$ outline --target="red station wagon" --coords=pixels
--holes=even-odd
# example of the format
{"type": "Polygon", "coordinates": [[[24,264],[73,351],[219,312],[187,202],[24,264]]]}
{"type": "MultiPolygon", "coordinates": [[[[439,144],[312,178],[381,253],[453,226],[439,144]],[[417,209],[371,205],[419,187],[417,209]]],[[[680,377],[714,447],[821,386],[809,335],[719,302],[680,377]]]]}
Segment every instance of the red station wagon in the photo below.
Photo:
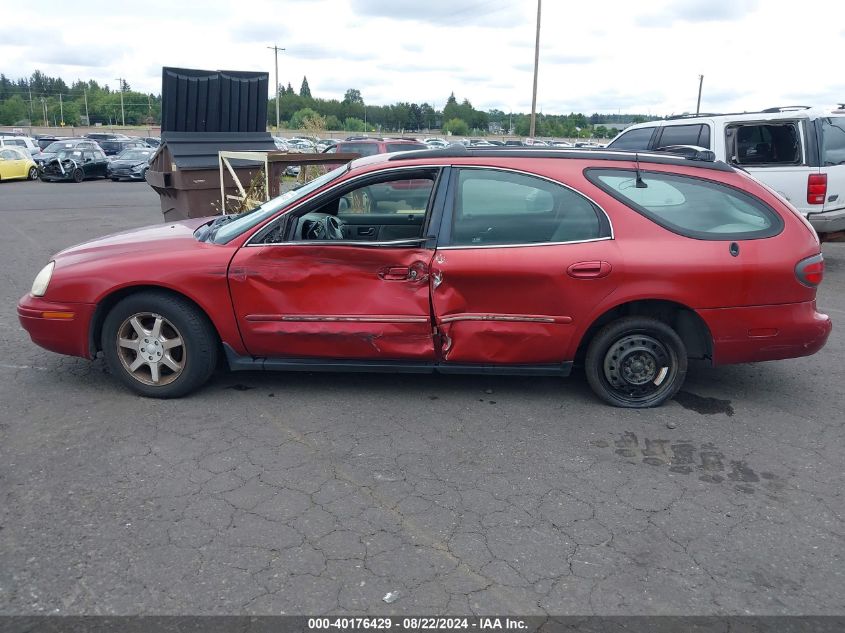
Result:
{"type": "Polygon", "coordinates": [[[605,402],[622,407],[655,407],[673,396],[683,384],[689,357],[719,365],[806,356],[821,350],[831,330],[831,320],[816,310],[816,291],[825,267],[815,231],[786,201],[744,173],[701,153],[696,157],[614,151],[450,148],[366,157],[334,170],[247,213],[158,225],[101,238],[60,252],[40,273],[17,307],[20,321],[36,343],[54,352],[92,358],[102,351],[110,370],[139,395],[178,397],[203,385],[223,353],[231,370],[363,371],[567,375],[575,363],[583,363],[590,386],[605,402]]]}

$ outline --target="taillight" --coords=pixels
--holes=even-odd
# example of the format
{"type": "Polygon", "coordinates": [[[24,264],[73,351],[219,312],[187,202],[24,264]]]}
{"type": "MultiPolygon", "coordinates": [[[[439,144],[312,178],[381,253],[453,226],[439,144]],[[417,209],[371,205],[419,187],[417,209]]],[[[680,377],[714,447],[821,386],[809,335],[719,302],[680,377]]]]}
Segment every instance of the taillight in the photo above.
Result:
{"type": "Polygon", "coordinates": [[[807,193],[807,200],[808,204],[823,204],[825,201],[827,186],[827,173],[820,173],[818,174],[811,174],[808,176],[807,193]]]}
{"type": "Polygon", "coordinates": [[[800,283],[811,288],[815,288],[822,282],[824,274],[824,259],[822,253],[802,260],[796,264],[795,271],[796,276],[800,283]]]}

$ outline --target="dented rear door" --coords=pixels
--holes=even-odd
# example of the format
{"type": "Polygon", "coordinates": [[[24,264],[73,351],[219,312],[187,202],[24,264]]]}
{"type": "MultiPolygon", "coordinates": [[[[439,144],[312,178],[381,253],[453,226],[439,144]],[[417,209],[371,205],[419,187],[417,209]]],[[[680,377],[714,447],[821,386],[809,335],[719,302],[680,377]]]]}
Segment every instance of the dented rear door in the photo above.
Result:
{"type": "Polygon", "coordinates": [[[617,251],[607,216],[595,203],[571,188],[551,179],[514,171],[486,168],[453,169],[437,252],[431,270],[432,303],[441,343],[442,363],[503,365],[565,363],[574,332],[587,313],[616,287],[617,251]]]}
{"type": "Polygon", "coordinates": [[[568,362],[567,354],[574,332],[592,308],[616,287],[615,265],[618,259],[608,219],[595,203],[568,187],[545,178],[504,170],[464,168],[453,170],[439,244],[431,269],[432,303],[441,343],[441,362],[448,364],[522,365],[551,364],[568,362]]]}

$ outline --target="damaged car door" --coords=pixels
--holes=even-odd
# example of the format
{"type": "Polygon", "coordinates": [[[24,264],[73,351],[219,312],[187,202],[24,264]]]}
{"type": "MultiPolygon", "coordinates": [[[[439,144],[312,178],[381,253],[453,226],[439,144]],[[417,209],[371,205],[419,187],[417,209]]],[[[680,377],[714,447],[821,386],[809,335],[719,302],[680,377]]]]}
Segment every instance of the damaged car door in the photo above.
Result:
{"type": "Polygon", "coordinates": [[[437,328],[441,335],[443,371],[451,365],[565,365],[568,361],[575,331],[603,297],[607,296],[617,285],[614,267],[620,264],[608,217],[596,204],[577,191],[549,178],[512,170],[464,166],[452,170],[437,250],[432,267],[432,300],[437,328]]]}
{"type": "Polygon", "coordinates": [[[433,363],[435,355],[430,306],[429,269],[435,245],[424,237],[430,218],[439,168],[425,169],[397,169],[364,176],[345,183],[288,213],[258,232],[233,258],[228,272],[233,304],[244,344],[253,356],[271,358],[323,358],[343,360],[388,360],[433,363]]]}

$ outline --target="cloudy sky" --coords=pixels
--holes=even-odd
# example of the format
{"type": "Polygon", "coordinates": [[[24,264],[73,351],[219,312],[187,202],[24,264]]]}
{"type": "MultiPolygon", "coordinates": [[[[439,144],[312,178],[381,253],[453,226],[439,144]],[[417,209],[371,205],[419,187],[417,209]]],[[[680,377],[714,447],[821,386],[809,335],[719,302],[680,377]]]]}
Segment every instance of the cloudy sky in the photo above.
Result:
{"type": "MultiPolygon", "coordinates": [[[[239,4],[230,0],[121,2],[97,0],[76,1],[4,2],[0,40],[0,71],[12,78],[26,77],[35,69],[69,80],[93,78],[114,86],[116,77],[125,77],[133,89],[160,93],[162,66],[262,71],[273,73],[273,43],[287,50],[279,54],[279,80],[298,88],[306,75],[314,96],[340,99],[348,88],[358,88],[367,103],[428,102],[440,110],[451,92],[483,110],[530,111],[537,0],[248,0],[239,4]]],[[[704,75],[701,111],[738,111],[793,104],[825,106],[845,101],[845,0],[606,0],[595,3],[543,0],[537,109],[547,113],[637,112],[659,115],[695,111],[699,74],[704,75]]]]}

